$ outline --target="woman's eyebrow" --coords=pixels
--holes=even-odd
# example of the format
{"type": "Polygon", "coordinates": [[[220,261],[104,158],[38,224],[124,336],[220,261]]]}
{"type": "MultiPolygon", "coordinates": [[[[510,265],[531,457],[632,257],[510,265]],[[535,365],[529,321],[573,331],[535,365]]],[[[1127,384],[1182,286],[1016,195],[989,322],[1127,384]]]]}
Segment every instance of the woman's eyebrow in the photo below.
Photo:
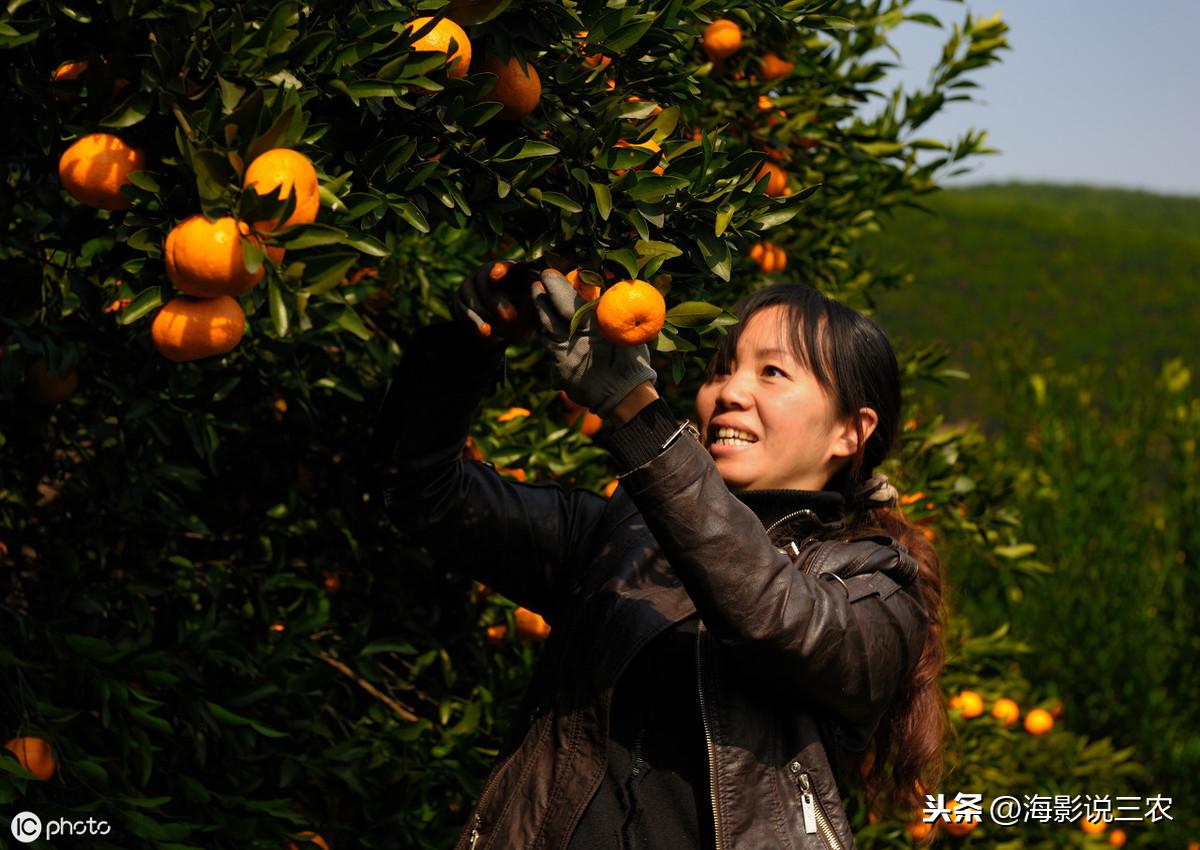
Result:
{"type": "Polygon", "coordinates": [[[775,356],[780,356],[789,357],[792,355],[788,351],[778,348],[760,348],[755,353],[759,358],[775,356]]]}

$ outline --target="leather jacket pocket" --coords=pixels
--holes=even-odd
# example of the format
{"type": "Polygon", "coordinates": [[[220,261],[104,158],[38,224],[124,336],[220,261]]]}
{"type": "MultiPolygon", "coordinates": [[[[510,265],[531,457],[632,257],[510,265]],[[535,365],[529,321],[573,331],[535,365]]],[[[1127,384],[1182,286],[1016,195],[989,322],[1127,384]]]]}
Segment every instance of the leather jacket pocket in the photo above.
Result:
{"type": "Polygon", "coordinates": [[[817,794],[810,775],[797,760],[789,764],[789,770],[796,788],[800,796],[803,820],[803,827],[806,834],[818,834],[827,850],[843,850],[843,846],[817,794]]]}

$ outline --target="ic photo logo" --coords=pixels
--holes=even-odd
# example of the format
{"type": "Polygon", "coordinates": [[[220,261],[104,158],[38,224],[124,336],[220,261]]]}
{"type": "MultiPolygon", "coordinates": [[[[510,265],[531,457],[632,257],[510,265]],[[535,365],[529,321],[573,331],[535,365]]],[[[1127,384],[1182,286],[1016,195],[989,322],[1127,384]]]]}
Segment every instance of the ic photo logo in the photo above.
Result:
{"type": "Polygon", "coordinates": [[[107,821],[90,818],[86,820],[73,821],[63,818],[59,818],[47,821],[43,827],[41,819],[34,813],[26,811],[13,816],[10,827],[13,837],[20,843],[30,843],[43,836],[47,839],[60,836],[107,835],[111,832],[111,826],[107,821]]]}

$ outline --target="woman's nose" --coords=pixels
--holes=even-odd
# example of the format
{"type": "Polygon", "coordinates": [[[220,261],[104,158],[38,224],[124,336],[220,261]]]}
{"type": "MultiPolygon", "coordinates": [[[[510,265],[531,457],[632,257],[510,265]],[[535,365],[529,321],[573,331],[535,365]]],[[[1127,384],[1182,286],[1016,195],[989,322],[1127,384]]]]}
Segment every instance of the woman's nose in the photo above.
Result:
{"type": "Polygon", "coordinates": [[[743,370],[734,370],[720,382],[717,397],[718,406],[726,406],[745,407],[749,403],[750,389],[749,375],[743,370]]]}

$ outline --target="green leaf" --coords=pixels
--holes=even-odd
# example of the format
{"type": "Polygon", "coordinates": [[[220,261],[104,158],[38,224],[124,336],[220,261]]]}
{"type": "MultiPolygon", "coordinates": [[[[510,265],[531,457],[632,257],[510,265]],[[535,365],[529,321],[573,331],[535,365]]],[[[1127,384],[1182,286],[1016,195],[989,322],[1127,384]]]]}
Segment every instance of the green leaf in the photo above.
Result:
{"type": "Polygon", "coordinates": [[[602,184],[589,182],[596,200],[597,212],[602,220],[607,221],[612,209],[612,204],[611,193],[608,187],[602,184]]]}
{"type": "Polygon", "coordinates": [[[709,270],[723,280],[729,281],[732,264],[732,260],[728,244],[723,240],[716,237],[701,234],[696,240],[703,259],[709,270]]]}
{"type": "Polygon", "coordinates": [[[582,212],[583,208],[581,205],[568,196],[557,192],[544,191],[542,194],[542,201],[572,213],[577,213],[582,212]]]}
{"type": "Polygon", "coordinates": [[[430,228],[421,210],[414,204],[407,202],[398,202],[390,205],[404,220],[421,233],[430,233],[430,228]]]}
{"type": "Polygon", "coordinates": [[[336,321],[337,325],[348,331],[364,341],[369,340],[371,335],[356,312],[350,306],[346,305],[336,321]]]}
{"type": "Polygon", "coordinates": [[[545,156],[556,155],[561,151],[556,147],[544,142],[527,140],[512,142],[505,146],[492,157],[492,162],[507,162],[545,156]]]}
{"type": "Polygon", "coordinates": [[[1029,543],[997,546],[993,549],[994,553],[1004,558],[1013,560],[1027,557],[1035,553],[1037,549],[1036,545],[1029,543]]]}
{"type": "Polygon", "coordinates": [[[274,738],[285,738],[287,734],[268,727],[250,718],[239,715],[226,709],[215,703],[206,700],[205,705],[216,719],[230,725],[240,726],[244,725],[252,728],[264,736],[274,738]]]}
{"type": "Polygon", "coordinates": [[[308,295],[321,294],[337,286],[350,270],[359,260],[359,255],[348,252],[336,252],[312,257],[306,257],[304,264],[304,280],[308,285],[300,291],[308,295]]]}
{"type": "Polygon", "coordinates": [[[731,203],[725,203],[718,209],[715,220],[714,229],[714,235],[719,237],[723,234],[731,220],[736,210],[736,208],[731,203]]]}
{"type": "Polygon", "coordinates": [[[268,289],[268,297],[270,313],[276,334],[280,338],[286,337],[289,329],[289,318],[282,291],[276,280],[272,278],[269,282],[268,289]]]}
{"type": "Polygon", "coordinates": [[[880,157],[895,154],[903,151],[905,147],[903,144],[897,142],[879,141],[881,142],[865,143],[859,142],[855,144],[857,148],[868,155],[874,157],[880,157]]]}
{"type": "Polygon", "coordinates": [[[691,184],[687,178],[666,175],[638,174],[634,185],[624,191],[635,201],[656,202],[691,184]]]}
{"type": "Polygon", "coordinates": [[[673,325],[685,327],[696,327],[708,324],[724,312],[722,308],[703,301],[685,301],[674,306],[666,313],[666,320],[673,325]]]}
{"type": "Polygon", "coordinates": [[[634,252],[627,248],[622,248],[605,254],[605,260],[618,263],[625,269],[628,274],[629,278],[636,278],[638,266],[637,258],[634,252]]]}
{"type": "Polygon", "coordinates": [[[324,224],[310,223],[289,228],[276,236],[276,240],[290,250],[297,250],[310,247],[334,244],[342,244],[347,241],[348,233],[343,229],[324,224]]]}
{"type": "Polygon", "coordinates": [[[127,179],[136,186],[146,191],[154,193],[160,192],[159,185],[150,172],[142,170],[130,173],[127,179]]]}
{"type": "Polygon", "coordinates": [[[152,95],[147,92],[137,92],[98,123],[100,126],[108,128],[124,128],[136,125],[146,118],[152,110],[154,101],[152,95]]]}
{"type": "Polygon", "coordinates": [[[163,291],[161,287],[155,286],[144,289],[133,298],[130,304],[117,314],[117,324],[122,325],[127,325],[138,320],[163,304],[163,291]]]}

